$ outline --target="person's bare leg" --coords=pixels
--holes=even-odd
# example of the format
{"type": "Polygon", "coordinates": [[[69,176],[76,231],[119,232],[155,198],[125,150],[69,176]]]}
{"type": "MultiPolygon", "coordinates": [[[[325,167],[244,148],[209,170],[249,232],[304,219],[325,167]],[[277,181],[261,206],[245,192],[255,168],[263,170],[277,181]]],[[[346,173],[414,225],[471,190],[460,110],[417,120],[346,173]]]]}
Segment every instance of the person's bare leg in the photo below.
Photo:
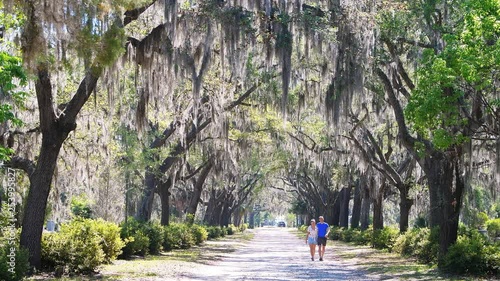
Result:
{"type": "Polygon", "coordinates": [[[318,249],[319,257],[322,258],[322,245],[320,244],[318,244],[318,249]]]}
{"type": "Polygon", "coordinates": [[[314,244],[310,244],[309,246],[310,248],[311,257],[314,261],[315,250],[315,246],[314,244]]]}

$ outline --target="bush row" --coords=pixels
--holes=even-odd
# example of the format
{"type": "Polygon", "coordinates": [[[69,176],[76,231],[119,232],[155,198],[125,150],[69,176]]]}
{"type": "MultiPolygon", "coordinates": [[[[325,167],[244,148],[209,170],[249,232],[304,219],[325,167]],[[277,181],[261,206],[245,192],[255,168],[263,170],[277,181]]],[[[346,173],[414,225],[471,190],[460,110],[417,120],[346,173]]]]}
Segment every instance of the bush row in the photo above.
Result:
{"type": "MultiPolygon", "coordinates": [[[[467,228],[462,225],[459,231],[459,236],[456,243],[450,246],[447,254],[442,260],[438,261],[439,239],[439,229],[435,228],[431,229],[427,228],[414,228],[400,235],[398,228],[386,227],[381,230],[374,231],[370,229],[363,231],[356,229],[346,229],[337,227],[333,227],[330,232],[330,239],[350,242],[362,245],[370,245],[379,249],[383,249],[400,254],[403,256],[412,257],[423,263],[435,263],[439,262],[440,267],[449,273],[484,275],[495,275],[500,273],[500,242],[494,242],[478,232],[477,230],[467,228]]],[[[300,231],[306,231],[306,227],[300,227],[300,231]]]]}
{"type": "MultiPolygon", "coordinates": [[[[60,226],[60,232],[50,233],[44,233],[42,237],[42,263],[46,270],[55,270],[61,273],[69,273],[84,274],[94,272],[99,265],[110,262],[118,257],[125,258],[136,255],[158,254],[161,250],[184,249],[200,244],[208,239],[214,239],[240,231],[247,226],[237,227],[231,225],[227,227],[212,226],[208,227],[192,224],[172,223],[168,226],[162,226],[158,223],[152,222],[143,223],[131,218],[119,225],[99,219],[96,220],[80,217],[60,226]]],[[[0,260],[4,266],[8,262],[1,259],[7,256],[3,254],[7,249],[1,242],[0,260]]],[[[17,261],[22,260],[26,253],[20,252],[17,261]]],[[[0,276],[0,280],[12,280],[11,279],[0,276]]]]}
{"type": "Polygon", "coordinates": [[[160,224],[152,222],[143,223],[131,218],[126,223],[121,224],[121,237],[126,243],[123,252],[122,257],[126,258],[132,255],[158,254],[161,250],[184,249],[200,244],[208,239],[215,239],[236,233],[236,232],[243,231],[249,226],[245,224],[239,227],[232,225],[227,227],[213,226],[204,226],[193,224],[172,223],[168,226],[161,226],[160,224]]]}

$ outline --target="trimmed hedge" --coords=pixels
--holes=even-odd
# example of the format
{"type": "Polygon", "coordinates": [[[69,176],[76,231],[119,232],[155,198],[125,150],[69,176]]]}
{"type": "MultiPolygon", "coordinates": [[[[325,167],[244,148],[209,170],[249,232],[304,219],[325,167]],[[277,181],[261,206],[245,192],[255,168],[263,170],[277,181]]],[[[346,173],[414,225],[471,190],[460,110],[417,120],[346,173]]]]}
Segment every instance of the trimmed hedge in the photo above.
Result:
{"type": "Polygon", "coordinates": [[[54,269],[61,266],[65,272],[72,273],[92,273],[100,265],[110,261],[116,257],[120,253],[123,243],[118,236],[119,228],[115,225],[100,219],[98,220],[78,218],[74,220],[62,225],[59,232],[55,233],[45,233],[42,237],[42,263],[46,268],[54,269]]]}

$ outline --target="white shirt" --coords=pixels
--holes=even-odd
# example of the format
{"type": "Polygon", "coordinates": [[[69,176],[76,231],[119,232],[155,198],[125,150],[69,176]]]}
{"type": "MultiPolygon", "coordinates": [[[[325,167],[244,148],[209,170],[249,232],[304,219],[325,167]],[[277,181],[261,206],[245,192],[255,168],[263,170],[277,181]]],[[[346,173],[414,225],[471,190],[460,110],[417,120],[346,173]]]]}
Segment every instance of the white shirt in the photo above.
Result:
{"type": "Polygon", "coordinates": [[[318,228],[316,227],[313,229],[311,225],[310,225],[307,230],[309,233],[309,237],[312,237],[317,238],[318,234],[318,228]]]}

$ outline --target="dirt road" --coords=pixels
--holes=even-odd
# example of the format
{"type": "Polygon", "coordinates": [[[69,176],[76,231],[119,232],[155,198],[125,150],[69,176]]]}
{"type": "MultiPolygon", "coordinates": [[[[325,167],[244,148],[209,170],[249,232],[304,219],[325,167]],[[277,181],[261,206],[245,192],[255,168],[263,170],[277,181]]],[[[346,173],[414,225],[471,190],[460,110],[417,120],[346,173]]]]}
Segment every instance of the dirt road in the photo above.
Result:
{"type": "Polygon", "coordinates": [[[354,266],[342,265],[337,262],[333,248],[327,246],[324,261],[320,261],[317,252],[315,261],[311,261],[308,247],[305,243],[305,239],[300,239],[286,228],[260,228],[255,231],[254,239],[244,246],[233,252],[225,255],[222,260],[202,268],[197,272],[187,272],[178,276],[179,280],[206,280],[210,281],[229,280],[374,280],[358,270],[354,266]]]}

